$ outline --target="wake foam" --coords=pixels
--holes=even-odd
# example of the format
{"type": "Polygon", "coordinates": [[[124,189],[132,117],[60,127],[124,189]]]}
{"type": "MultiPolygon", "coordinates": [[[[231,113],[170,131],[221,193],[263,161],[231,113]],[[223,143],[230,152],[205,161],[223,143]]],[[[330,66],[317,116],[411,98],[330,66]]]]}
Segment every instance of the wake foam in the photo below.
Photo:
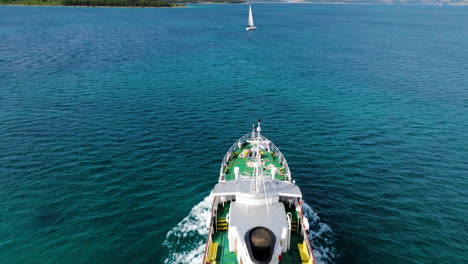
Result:
{"type": "Polygon", "coordinates": [[[308,219],[310,228],[308,234],[309,239],[312,245],[315,257],[318,263],[324,264],[328,264],[335,263],[338,257],[337,249],[334,247],[335,239],[333,232],[327,224],[320,222],[320,218],[317,214],[308,204],[304,202],[302,207],[304,216],[308,219]]]}
{"type": "Polygon", "coordinates": [[[166,238],[162,245],[167,248],[168,256],[164,259],[164,263],[169,264],[201,264],[203,260],[203,256],[205,248],[208,231],[208,219],[211,213],[211,207],[213,199],[210,195],[194,207],[192,209],[188,216],[187,216],[167,233],[166,238]]]}
{"type": "MultiPolygon", "coordinates": [[[[164,259],[164,264],[202,264],[208,230],[207,226],[209,216],[211,212],[212,197],[208,196],[193,208],[189,214],[180,222],[167,233],[163,246],[167,248],[168,255],[164,259]]],[[[303,205],[304,216],[309,220],[310,229],[309,232],[309,238],[314,249],[314,254],[319,264],[327,264],[334,263],[337,257],[336,250],[334,246],[334,235],[331,229],[327,224],[320,222],[320,219],[310,206],[305,203],[303,205]]]]}

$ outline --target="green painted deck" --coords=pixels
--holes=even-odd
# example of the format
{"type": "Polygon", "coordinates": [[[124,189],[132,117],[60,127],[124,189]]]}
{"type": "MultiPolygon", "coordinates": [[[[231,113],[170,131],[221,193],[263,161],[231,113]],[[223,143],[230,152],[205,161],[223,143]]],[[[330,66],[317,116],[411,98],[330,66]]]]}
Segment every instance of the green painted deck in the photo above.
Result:
{"type": "MultiPolygon", "coordinates": [[[[242,147],[237,150],[230,159],[226,168],[227,172],[225,178],[227,180],[231,180],[235,179],[234,168],[239,167],[240,174],[241,176],[246,174],[253,175],[253,167],[246,166],[248,162],[253,162],[253,159],[247,155],[246,157],[240,157],[245,151],[249,152],[252,146],[249,144],[242,147]]],[[[270,164],[276,167],[277,171],[275,177],[275,179],[281,180],[285,180],[285,176],[281,169],[281,165],[279,160],[273,152],[268,152],[263,149],[259,149],[263,152],[262,157],[263,162],[264,160],[264,171],[269,173],[271,171],[268,168],[270,164]]]]}
{"type": "Polygon", "coordinates": [[[238,264],[237,259],[235,253],[229,251],[229,244],[227,234],[227,226],[226,217],[229,212],[230,204],[228,201],[223,208],[221,204],[218,206],[218,210],[216,222],[216,230],[219,230],[213,234],[212,237],[213,242],[218,242],[218,247],[216,259],[216,264],[238,264]]]}
{"type": "Polygon", "coordinates": [[[303,240],[303,236],[296,234],[292,234],[291,237],[291,243],[290,250],[285,253],[283,253],[282,258],[283,259],[279,262],[282,264],[302,264],[301,259],[297,244],[299,243],[303,243],[304,239],[303,240]]]}
{"type": "Polygon", "coordinates": [[[290,250],[285,253],[283,253],[282,257],[281,264],[302,264],[301,260],[300,255],[297,244],[304,242],[304,238],[301,234],[301,230],[298,219],[299,217],[298,212],[296,211],[294,206],[289,207],[288,203],[284,203],[286,211],[286,213],[291,213],[292,217],[291,221],[292,223],[291,241],[290,246],[290,250]]]}
{"type": "MultiPolygon", "coordinates": [[[[224,206],[219,204],[216,220],[216,231],[212,235],[212,241],[218,243],[218,248],[216,258],[216,264],[238,264],[235,253],[229,251],[229,244],[227,234],[228,228],[226,220],[230,207],[230,202],[226,202],[224,206]]],[[[290,250],[282,255],[281,264],[302,264],[297,244],[304,241],[298,221],[298,214],[295,210],[294,206],[289,207],[287,203],[285,203],[286,213],[290,212],[292,216],[292,229],[290,250]]]]}

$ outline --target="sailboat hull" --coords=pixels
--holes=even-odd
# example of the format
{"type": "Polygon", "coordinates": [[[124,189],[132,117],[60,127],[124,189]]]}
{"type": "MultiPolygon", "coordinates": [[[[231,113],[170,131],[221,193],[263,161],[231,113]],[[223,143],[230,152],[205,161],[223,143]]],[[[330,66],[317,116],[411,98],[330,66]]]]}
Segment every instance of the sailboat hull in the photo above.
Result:
{"type": "Polygon", "coordinates": [[[258,28],[254,26],[249,26],[247,27],[246,28],[247,31],[251,30],[255,30],[258,28]]]}

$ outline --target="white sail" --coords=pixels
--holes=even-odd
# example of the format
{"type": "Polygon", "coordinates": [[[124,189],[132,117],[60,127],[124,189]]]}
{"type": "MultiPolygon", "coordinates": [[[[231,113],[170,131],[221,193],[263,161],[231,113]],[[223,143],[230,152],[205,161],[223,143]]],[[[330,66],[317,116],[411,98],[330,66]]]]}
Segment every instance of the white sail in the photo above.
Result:
{"type": "Polygon", "coordinates": [[[251,5],[249,5],[249,15],[248,22],[248,26],[254,26],[253,16],[252,13],[251,5]]]}
{"type": "Polygon", "coordinates": [[[256,30],[256,26],[255,28],[254,24],[252,10],[251,5],[249,5],[249,11],[248,24],[246,28],[246,30],[256,30]]]}

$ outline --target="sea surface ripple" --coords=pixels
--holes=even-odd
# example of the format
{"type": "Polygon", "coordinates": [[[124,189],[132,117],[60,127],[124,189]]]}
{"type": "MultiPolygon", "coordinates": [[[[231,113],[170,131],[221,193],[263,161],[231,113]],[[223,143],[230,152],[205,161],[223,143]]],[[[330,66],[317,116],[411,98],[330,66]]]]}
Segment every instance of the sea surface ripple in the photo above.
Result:
{"type": "Polygon", "coordinates": [[[399,5],[335,5],[253,4],[258,31],[246,33],[247,5],[192,5],[187,8],[124,8],[0,7],[0,263],[197,263],[203,244],[203,223],[210,192],[217,180],[222,157],[233,142],[248,131],[258,117],[263,118],[263,133],[283,151],[307,204],[307,216],[312,222],[311,238],[322,263],[424,263],[468,264],[468,76],[468,26],[468,8],[461,6],[399,5]]]}

